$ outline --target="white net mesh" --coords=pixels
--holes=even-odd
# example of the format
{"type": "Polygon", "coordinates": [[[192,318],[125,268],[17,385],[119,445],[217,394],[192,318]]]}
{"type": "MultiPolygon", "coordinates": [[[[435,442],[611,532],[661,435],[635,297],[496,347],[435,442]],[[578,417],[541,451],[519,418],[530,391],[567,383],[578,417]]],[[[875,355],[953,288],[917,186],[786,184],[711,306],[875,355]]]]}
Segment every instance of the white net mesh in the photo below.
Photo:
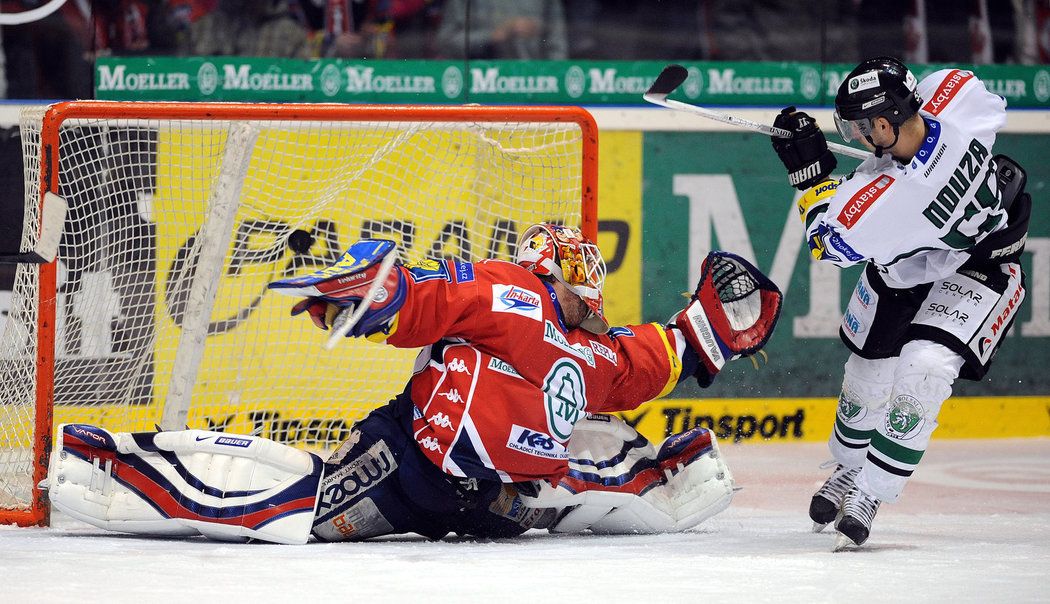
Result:
{"type": "MultiPolygon", "coordinates": [[[[400,122],[304,121],[154,120],[131,104],[124,119],[79,119],[61,125],[59,193],[69,204],[58,261],[54,386],[54,422],[90,422],[115,431],[153,430],[173,399],[189,404],[188,426],[262,435],[293,445],[326,449],[345,439],[354,420],[404,389],[415,353],[350,339],[330,353],[322,351],[325,335],[301,317],[288,317],[292,299],[266,292],[269,280],[310,271],[333,260],[355,239],[366,236],[395,239],[405,260],[450,257],[471,260],[512,255],[519,229],[543,220],[580,224],[583,158],[580,126],[572,122],[526,123],[508,111],[504,121],[442,123],[405,117],[400,122]],[[184,397],[172,392],[173,375],[188,384],[184,397]],[[194,311],[204,308],[203,320],[194,328],[194,311]]],[[[20,265],[0,348],[0,508],[17,508],[30,500],[36,390],[46,378],[36,376],[39,266],[20,265]]],[[[41,113],[22,116],[28,203],[39,200],[41,113]]]]}

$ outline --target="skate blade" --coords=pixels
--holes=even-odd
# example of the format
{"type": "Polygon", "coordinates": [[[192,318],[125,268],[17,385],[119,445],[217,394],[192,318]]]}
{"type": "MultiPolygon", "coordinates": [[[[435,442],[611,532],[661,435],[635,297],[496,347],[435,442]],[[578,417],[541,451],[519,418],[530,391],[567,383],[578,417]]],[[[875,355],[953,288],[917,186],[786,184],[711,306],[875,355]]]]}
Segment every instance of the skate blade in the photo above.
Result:
{"type": "Polygon", "coordinates": [[[821,523],[813,522],[811,529],[813,533],[819,533],[823,531],[827,527],[829,523],[821,523]]]}
{"type": "Polygon", "coordinates": [[[860,547],[844,534],[838,533],[836,538],[836,542],[832,550],[834,552],[848,551],[860,547]]]}

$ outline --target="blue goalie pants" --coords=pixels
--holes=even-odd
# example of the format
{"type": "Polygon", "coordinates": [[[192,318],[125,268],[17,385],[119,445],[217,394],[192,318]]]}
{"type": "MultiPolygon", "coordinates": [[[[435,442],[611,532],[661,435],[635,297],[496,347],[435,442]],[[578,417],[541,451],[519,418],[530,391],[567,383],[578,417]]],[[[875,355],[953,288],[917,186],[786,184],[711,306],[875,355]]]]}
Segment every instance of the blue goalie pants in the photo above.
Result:
{"type": "Polygon", "coordinates": [[[530,510],[524,506],[514,485],[472,478],[457,478],[444,473],[425,457],[411,437],[410,425],[413,406],[407,391],[355,424],[349,437],[328,460],[315,513],[313,533],[318,539],[329,541],[360,540],[391,534],[416,533],[432,539],[438,539],[450,533],[494,538],[516,536],[536,525],[543,515],[543,510],[530,510]]]}

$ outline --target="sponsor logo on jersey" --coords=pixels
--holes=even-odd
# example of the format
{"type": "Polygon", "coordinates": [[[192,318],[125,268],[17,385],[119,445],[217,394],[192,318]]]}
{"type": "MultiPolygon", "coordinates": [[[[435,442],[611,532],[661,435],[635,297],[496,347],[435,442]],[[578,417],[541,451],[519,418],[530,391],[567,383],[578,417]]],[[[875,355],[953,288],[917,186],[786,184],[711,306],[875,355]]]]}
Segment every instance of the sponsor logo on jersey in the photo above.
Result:
{"type": "Polygon", "coordinates": [[[427,419],[427,423],[432,424],[436,427],[449,429],[455,431],[454,425],[449,415],[440,412],[436,412],[435,415],[427,419]]]}
{"type": "Polygon", "coordinates": [[[866,309],[876,302],[877,298],[864,281],[858,281],[855,291],[855,296],[862,307],[866,309]]]}
{"type": "Polygon", "coordinates": [[[824,224],[820,224],[809,240],[809,245],[812,254],[816,259],[840,262],[846,261],[857,262],[865,258],[845,242],[835,229],[824,224]]]}
{"type": "Polygon", "coordinates": [[[974,77],[973,73],[969,71],[954,69],[948,73],[922,109],[932,115],[937,116],[952,100],[967,81],[974,77]]]}
{"type": "Polygon", "coordinates": [[[543,384],[549,432],[562,443],[568,440],[575,425],[586,411],[586,385],[581,368],[574,360],[567,358],[558,359],[544,378],[543,384]]]}
{"type": "Polygon", "coordinates": [[[925,422],[924,410],[922,404],[912,396],[906,395],[899,395],[894,401],[885,421],[885,429],[888,436],[900,440],[908,440],[916,436],[920,431],[925,422]]]}
{"type": "Polygon", "coordinates": [[[323,479],[322,483],[317,515],[322,519],[325,512],[370,489],[392,473],[397,467],[397,462],[384,440],[379,440],[359,456],[323,479]]]}
{"type": "Polygon", "coordinates": [[[848,308],[843,316],[842,327],[850,336],[856,336],[864,331],[863,325],[859,319],[848,308]]]}
{"type": "Polygon", "coordinates": [[[589,340],[590,345],[595,354],[605,359],[614,365],[617,365],[617,353],[602,343],[591,340],[589,340]]]}
{"type": "Polygon", "coordinates": [[[492,310],[496,312],[516,314],[538,321],[542,320],[542,299],[539,294],[513,285],[493,284],[492,289],[493,295],[492,310]]]}
{"type": "Polygon", "coordinates": [[[580,344],[571,344],[552,321],[545,321],[544,340],[553,345],[582,359],[591,367],[595,367],[594,352],[591,348],[580,344]]]}
{"type": "Polygon", "coordinates": [[[972,301],[975,304],[980,303],[982,299],[982,294],[973,288],[965,287],[957,283],[942,281],[940,288],[941,292],[972,301]]]}
{"type": "Polygon", "coordinates": [[[446,371],[460,373],[465,373],[468,375],[472,375],[465,362],[462,359],[454,358],[446,363],[446,371]]]}
{"type": "Polygon", "coordinates": [[[941,316],[959,324],[963,324],[970,318],[969,314],[957,308],[952,307],[948,305],[935,302],[930,302],[926,308],[926,312],[933,315],[941,316]]]}
{"type": "MultiPolygon", "coordinates": [[[[991,326],[992,336],[997,336],[1002,328],[1009,323],[1007,321],[1023,299],[1024,295],[1024,291],[1019,283],[1016,288],[1008,300],[1006,307],[1000,313],[993,322],[991,326]]],[[[1013,272],[1013,266],[1010,271],[1013,272]]]]}
{"type": "Polygon", "coordinates": [[[464,400],[456,388],[451,388],[447,391],[436,394],[436,396],[440,396],[454,403],[464,403],[464,400]]]}
{"type": "Polygon", "coordinates": [[[432,452],[443,453],[438,440],[434,437],[430,436],[426,436],[418,441],[419,446],[423,449],[432,452]]]}
{"type": "Polygon", "coordinates": [[[624,327],[611,327],[606,334],[612,338],[627,337],[634,337],[634,332],[630,328],[624,327]]]}
{"type": "Polygon", "coordinates": [[[893,183],[895,179],[888,175],[880,175],[853,195],[840,212],[837,219],[847,229],[852,228],[863,215],[893,183]]]}
{"type": "Polygon", "coordinates": [[[408,269],[410,278],[417,283],[440,279],[444,280],[448,282],[452,282],[452,278],[449,273],[446,263],[424,258],[414,262],[406,263],[405,266],[408,269]]]}
{"type": "MultiPolygon", "coordinates": [[[[934,151],[937,147],[940,136],[941,130],[939,122],[928,118],[923,118],[927,129],[927,135],[921,147],[916,153],[911,165],[912,168],[917,168],[919,163],[926,164],[933,155],[934,151]]],[[[928,167],[928,171],[932,169],[936,162],[935,162],[928,167]]],[[[943,145],[940,150],[943,154],[943,145]]]]}
{"type": "Polygon", "coordinates": [[[497,358],[494,357],[489,360],[488,368],[494,371],[518,378],[522,377],[510,364],[497,358]]]}
{"type": "Polygon", "coordinates": [[[510,449],[530,455],[551,459],[567,459],[569,455],[565,447],[549,435],[545,433],[531,430],[515,424],[512,428],[506,446],[510,449]]]}
{"type": "Polygon", "coordinates": [[[457,283],[464,283],[473,282],[475,278],[474,268],[472,264],[458,261],[453,261],[452,263],[455,279],[457,283]]]}
{"type": "Polygon", "coordinates": [[[215,442],[218,445],[230,446],[234,447],[245,448],[249,447],[253,441],[249,439],[237,438],[225,436],[216,439],[215,442]]]}

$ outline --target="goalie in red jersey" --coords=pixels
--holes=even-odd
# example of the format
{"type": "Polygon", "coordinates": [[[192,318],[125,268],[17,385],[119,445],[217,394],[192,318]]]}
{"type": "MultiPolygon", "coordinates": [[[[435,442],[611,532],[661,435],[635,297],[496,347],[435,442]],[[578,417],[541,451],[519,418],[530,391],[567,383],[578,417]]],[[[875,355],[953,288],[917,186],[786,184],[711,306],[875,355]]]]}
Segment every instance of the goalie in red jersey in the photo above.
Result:
{"type": "Polygon", "coordinates": [[[657,447],[613,414],[667,394],[682,380],[694,377],[706,387],[728,360],[757,353],[768,340],[780,314],[781,294],[774,284],[753,266],[735,255],[714,251],[705,259],[698,287],[686,307],[668,323],[609,328],[601,301],[606,269],[599,249],[574,228],[540,223],[523,232],[514,261],[426,261],[407,265],[382,262],[396,252],[393,242],[369,239],[354,244],[336,264],[309,275],[271,283],[272,290],[303,297],[291,313],[308,315],[320,329],[331,329],[351,314],[355,320],[345,334],[404,348],[421,348],[405,392],[356,423],[349,438],[327,459],[261,438],[192,430],[139,434],[114,433],[74,423],[61,428],[49,474],[49,495],[55,507],[99,527],[135,533],[208,536],[223,539],[251,538],[284,543],[365,539],[390,534],[415,533],[436,539],[451,534],[506,538],[536,527],[558,532],[644,533],[684,531],[727,507],[734,483],[711,432],[701,427],[668,438],[657,447]]]}

